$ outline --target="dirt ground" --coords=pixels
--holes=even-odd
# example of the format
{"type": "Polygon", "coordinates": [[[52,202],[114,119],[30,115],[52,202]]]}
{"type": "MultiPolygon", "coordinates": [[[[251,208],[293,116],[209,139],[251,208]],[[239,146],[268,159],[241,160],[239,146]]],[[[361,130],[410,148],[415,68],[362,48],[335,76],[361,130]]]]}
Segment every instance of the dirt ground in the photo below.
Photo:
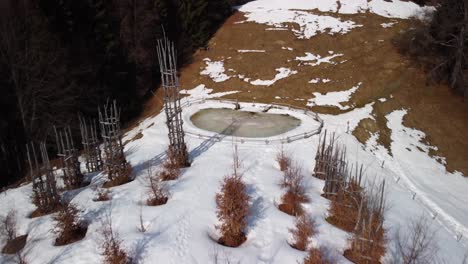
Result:
{"type": "MultiPolygon", "coordinates": [[[[380,136],[378,141],[390,151],[391,139],[385,116],[394,110],[405,108],[409,111],[404,120],[404,125],[424,131],[427,135],[425,139],[426,143],[438,147],[437,151],[431,154],[446,157],[448,171],[457,170],[468,176],[468,142],[465,137],[468,126],[468,102],[464,102],[462,97],[453,94],[446,85],[428,85],[424,71],[398,52],[393,42],[396,36],[411,26],[409,20],[389,19],[368,13],[352,15],[328,14],[333,16],[353,21],[364,26],[343,35],[320,34],[309,39],[299,39],[289,30],[266,30],[270,26],[253,23],[237,23],[245,20],[244,14],[238,12],[230,17],[210,41],[207,49],[199,50],[195,55],[192,63],[181,69],[180,81],[182,89],[191,89],[202,83],[216,92],[237,90],[241,92],[225,97],[242,101],[271,103],[278,102],[304,107],[314,92],[346,91],[361,82],[362,84],[346,105],[351,106],[347,111],[374,102],[373,119],[363,119],[353,133],[363,144],[368,139],[371,133],[379,132],[380,136]],[[255,86],[238,78],[216,83],[208,76],[199,75],[205,67],[204,57],[213,60],[223,60],[227,75],[244,75],[252,80],[259,79],[273,79],[277,68],[285,67],[299,72],[279,81],[270,86],[255,86]],[[345,54],[332,60],[340,63],[334,65],[323,63],[317,66],[300,65],[295,58],[308,52],[328,56],[328,51],[345,54]],[[313,78],[331,79],[328,83],[311,84],[307,82],[313,78]],[[238,53],[239,49],[264,50],[267,53],[238,53]],[[380,23],[397,22],[393,27],[383,28],[380,23]],[[380,102],[378,98],[386,98],[386,102],[380,102]],[[281,47],[290,47],[292,51],[281,47]],[[278,95],[282,99],[275,99],[278,95]]],[[[160,111],[162,104],[162,93],[159,89],[155,98],[149,101],[145,115],[151,115],[160,111]]],[[[311,109],[319,113],[336,114],[344,112],[336,107],[315,106],[311,109]]],[[[290,23],[290,28],[299,26],[290,23]]]]}

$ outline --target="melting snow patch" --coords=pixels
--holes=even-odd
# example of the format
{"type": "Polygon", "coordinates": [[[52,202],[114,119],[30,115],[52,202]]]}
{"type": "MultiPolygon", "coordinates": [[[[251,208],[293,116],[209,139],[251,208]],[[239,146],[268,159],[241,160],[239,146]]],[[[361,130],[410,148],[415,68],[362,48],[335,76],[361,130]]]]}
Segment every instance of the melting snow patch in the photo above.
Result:
{"type": "Polygon", "coordinates": [[[329,92],[325,94],[322,94],[318,92],[314,92],[313,95],[316,96],[308,101],[307,106],[316,106],[314,105],[323,106],[335,106],[342,110],[346,110],[350,108],[349,106],[345,106],[341,105],[341,103],[346,102],[350,100],[352,94],[356,92],[362,83],[360,82],[355,86],[348,90],[336,92],[329,92]]]}
{"type": "Polygon", "coordinates": [[[343,56],[343,54],[334,54],[329,56],[323,57],[319,56],[321,55],[316,55],[309,52],[305,52],[306,55],[301,57],[297,57],[295,58],[297,61],[306,62],[302,64],[308,65],[315,66],[322,64],[320,63],[327,63],[335,65],[338,63],[332,61],[332,59],[338,57],[343,56]]]}
{"type": "Polygon", "coordinates": [[[309,81],[308,82],[308,83],[315,84],[320,83],[318,82],[327,83],[331,81],[330,79],[325,79],[315,78],[309,81]]]}
{"type": "Polygon", "coordinates": [[[237,52],[242,53],[263,53],[267,51],[263,50],[248,50],[240,49],[242,50],[237,50],[237,52]]]}
{"type": "Polygon", "coordinates": [[[380,25],[384,28],[389,28],[396,24],[398,22],[390,22],[388,23],[383,23],[380,25]]]}
{"type": "Polygon", "coordinates": [[[225,74],[225,71],[224,64],[223,60],[219,61],[212,61],[208,58],[203,59],[207,65],[204,70],[199,73],[202,75],[207,75],[215,82],[223,82],[231,78],[231,77],[225,74]]]}
{"type": "MultiPolygon", "coordinates": [[[[190,90],[181,90],[179,94],[183,94],[188,95],[193,98],[216,98],[231,94],[237,93],[240,91],[232,91],[215,93],[211,94],[213,90],[213,89],[206,88],[205,84],[201,84],[190,90]]],[[[183,101],[187,98],[182,98],[183,101]]]]}
{"type": "Polygon", "coordinates": [[[282,47],[283,50],[287,50],[291,51],[294,49],[290,47],[282,47]]]}
{"type": "Polygon", "coordinates": [[[385,102],[388,100],[385,98],[379,98],[378,100],[381,102],[385,102]]]}
{"type": "MultiPolygon", "coordinates": [[[[260,24],[264,24],[278,28],[284,29],[286,23],[294,23],[299,25],[299,29],[291,29],[298,39],[308,39],[320,33],[327,33],[331,35],[348,33],[351,29],[362,26],[350,20],[342,21],[341,19],[329,16],[319,15],[312,14],[304,11],[277,9],[267,9],[259,8],[245,14],[248,22],[255,22],[260,24]]],[[[242,7],[240,11],[246,11],[242,7]]]]}
{"type": "Polygon", "coordinates": [[[274,78],[275,79],[269,80],[262,80],[258,79],[250,82],[250,84],[255,85],[270,86],[274,84],[278,80],[286,78],[297,73],[297,71],[282,67],[275,70],[278,72],[274,78]]]}
{"type": "Polygon", "coordinates": [[[337,12],[343,14],[353,14],[367,12],[371,12],[385,17],[406,19],[413,17],[423,18],[423,14],[426,12],[432,12],[436,9],[433,7],[425,6],[421,7],[412,2],[401,0],[394,0],[390,2],[385,0],[343,0],[339,1],[335,0],[290,0],[286,1],[282,0],[260,0],[250,2],[240,7],[238,11],[245,12],[257,12],[273,10],[312,10],[317,9],[323,12],[337,12]]]}
{"type": "Polygon", "coordinates": [[[318,83],[321,79],[319,78],[315,78],[311,80],[310,79],[309,83],[314,84],[318,83]]]}

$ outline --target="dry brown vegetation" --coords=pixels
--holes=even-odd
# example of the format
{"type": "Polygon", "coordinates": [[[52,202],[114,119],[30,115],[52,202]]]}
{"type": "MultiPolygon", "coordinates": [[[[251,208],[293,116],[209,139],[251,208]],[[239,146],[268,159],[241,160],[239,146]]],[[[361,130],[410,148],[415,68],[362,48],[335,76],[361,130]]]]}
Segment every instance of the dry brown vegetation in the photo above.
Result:
{"type": "Polygon", "coordinates": [[[152,168],[150,163],[147,168],[147,182],[149,197],[146,202],[148,206],[149,205],[152,206],[156,206],[165,204],[168,200],[169,196],[169,192],[165,185],[161,181],[162,177],[162,173],[153,173],[152,168]]]}
{"type": "Polygon", "coordinates": [[[366,191],[362,193],[361,199],[356,219],[356,223],[350,241],[351,246],[350,249],[345,251],[345,257],[357,264],[379,264],[381,258],[385,253],[385,231],[383,227],[385,206],[385,181],[383,183],[377,186],[372,184],[366,188],[366,191]]]}
{"type": "Polygon", "coordinates": [[[284,151],[283,145],[282,144],[281,149],[277,154],[276,156],[276,160],[278,163],[281,171],[286,171],[290,165],[291,163],[291,159],[288,154],[284,151]]]}
{"type": "Polygon", "coordinates": [[[309,202],[309,200],[305,193],[304,181],[304,177],[302,174],[302,168],[297,164],[293,164],[288,167],[284,173],[283,179],[280,185],[286,190],[285,194],[281,198],[281,204],[279,205],[279,209],[284,212],[290,215],[295,216],[303,214],[302,203],[309,202]]]}
{"type": "Polygon", "coordinates": [[[351,233],[354,229],[358,220],[358,217],[360,202],[362,199],[362,187],[353,180],[349,183],[347,187],[341,190],[333,197],[331,197],[331,202],[329,212],[329,216],[327,219],[327,221],[343,230],[351,233]]]}
{"type": "Polygon", "coordinates": [[[316,234],[315,226],[315,222],[309,215],[304,214],[299,216],[295,220],[295,228],[290,230],[293,237],[293,243],[290,245],[294,248],[303,251],[307,249],[309,243],[309,239],[316,234]]]}
{"type": "MultiPolygon", "coordinates": [[[[368,138],[369,132],[379,131],[378,142],[390,150],[390,130],[387,126],[386,115],[394,110],[403,108],[410,109],[404,119],[404,125],[424,131],[427,135],[425,141],[439,148],[430,155],[446,157],[448,171],[458,170],[468,176],[468,151],[468,141],[464,140],[462,131],[468,131],[466,116],[468,105],[445,85],[427,84],[425,71],[398,51],[393,42],[396,37],[413,26],[411,20],[390,19],[370,13],[348,15],[329,13],[328,15],[352,21],[363,26],[343,35],[319,34],[310,39],[299,39],[290,31],[273,31],[265,30],[271,26],[252,23],[236,23],[247,19],[242,12],[235,12],[226,22],[209,42],[207,50],[199,50],[195,55],[192,63],[181,69],[181,86],[189,89],[200,84],[205,84],[216,92],[239,90],[235,95],[228,95],[223,97],[246,102],[256,101],[266,103],[280,102],[303,107],[313,92],[323,93],[348,89],[362,81],[363,83],[349,101],[350,110],[374,102],[372,115],[376,119],[369,122],[360,124],[353,133],[363,144],[368,138]],[[268,87],[254,86],[237,78],[232,78],[224,82],[214,82],[207,76],[200,76],[201,68],[205,67],[204,57],[213,60],[224,60],[225,69],[234,69],[237,74],[242,74],[253,79],[266,79],[273,78],[277,67],[287,67],[300,72],[268,87]],[[339,59],[347,61],[336,65],[322,64],[315,67],[298,67],[294,57],[302,56],[307,52],[325,55],[330,50],[345,54],[339,59]],[[267,55],[260,53],[238,53],[237,49],[252,49],[255,48],[266,50],[267,55]],[[308,84],[311,77],[332,79],[329,83],[308,84]],[[381,23],[398,22],[391,27],[382,29],[381,23]],[[385,102],[378,101],[379,98],[387,98],[385,102]],[[274,96],[281,96],[281,101],[277,100],[274,96]],[[281,48],[290,47],[292,51],[281,48]],[[306,99],[300,101],[294,99],[306,99]]],[[[156,95],[148,104],[146,111],[148,115],[158,113],[162,103],[156,95]]],[[[315,106],[312,110],[322,113],[335,114],[344,112],[335,107],[315,106]]],[[[297,28],[293,23],[286,26],[297,28]]]]}
{"type": "Polygon", "coordinates": [[[215,227],[220,231],[221,236],[218,242],[223,245],[231,247],[236,247],[242,244],[246,239],[245,231],[247,224],[247,218],[250,208],[249,204],[250,198],[247,193],[246,186],[242,179],[242,176],[239,170],[241,166],[238,155],[236,146],[234,153],[233,173],[224,178],[220,192],[216,194],[217,216],[221,224],[215,227]]]}
{"type": "Polygon", "coordinates": [[[176,153],[169,148],[166,153],[167,154],[167,158],[163,164],[163,170],[159,173],[160,175],[160,179],[163,181],[175,180],[178,179],[181,173],[180,169],[183,165],[184,164],[181,164],[181,160],[185,159],[182,157],[178,157],[176,153]]]}
{"type": "Polygon", "coordinates": [[[127,162],[126,166],[122,167],[119,171],[118,173],[114,172],[115,175],[112,180],[106,181],[103,185],[104,188],[109,188],[125,184],[131,181],[132,181],[131,174],[132,176],[132,166],[128,163],[127,162]]]}
{"type": "Polygon", "coordinates": [[[98,188],[96,191],[96,197],[92,199],[94,200],[92,201],[107,201],[111,199],[110,192],[108,189],[102,188],[98,188]]]}
{"type": "Polygon", "coordinates": [[[6,243],[2,250],[2,253],[7,254],[19,254],[24,247],[27,239],[27,235],[17,236],[17,217],[15,209],[11,209],[4,218],[1,219],[0,226],[0,233],[6,237],[6,243]]]}
{"type": "Polygon", "coordinates": [[[112,221],[111,208],[102,223],[101,229],[99,231],[102,238],[101,245],[100,243],[101,254],[104,258],[104,264],[131,264],[131,259],[127,255],[127,253],[123,250],[121,245],[122,241],[120,240],[119,235],[113,228],[112,221]]]}
{"type": "Polygon", "coordinates": [[[304,260],[303,264],[332,264],[336,263],[336,261],[330,260],[328,256],[326,256],[325,250],[322,248],[312,248],[308,250],[308,254],[304,260]]]}
{"type": "Polygon", "coordinates": [[[61,206],[58,211],[57,214],[52,217],[55,222],[55,226],[54,233],[56,233],[57,237],[55,241],[55,245],[58,246],[66,245],[80,240],[84,238],[86,234],[87,230],[87,226],[83,223],[79,222],[78,217],[80,212],[76,206],[72,204],[68,203],[61,206]]]}

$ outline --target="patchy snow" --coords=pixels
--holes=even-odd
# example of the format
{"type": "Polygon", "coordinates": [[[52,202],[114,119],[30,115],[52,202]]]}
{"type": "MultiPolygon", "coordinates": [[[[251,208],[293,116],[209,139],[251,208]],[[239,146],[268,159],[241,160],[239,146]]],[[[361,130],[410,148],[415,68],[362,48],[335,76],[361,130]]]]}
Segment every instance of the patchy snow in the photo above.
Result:
{"type": "Polygon", "coordinates": [[[267,51],[263,50],[255,50],[241,49],[242,50],[237,50],[237,52],[242,53],[264,53],[267,51]]]}
{"type": "Polygon", "coordinates": [[[378,100],[381,102],[386,102],[387,100],[387,98],[379,98],[378,100]]]}
{"type": "Polygon", "coordinates": [[[389,22],[387,23],[381,23],[381,26],[384,28],[389,28],[394,27],[392,26],[398,23],[396,22],[389,22]]]}
{"type": "Polygon", "coordinates": [[[293,48],[289,47],[282,47],[283,50],[286,50],[293,51],[293,48]]]}
{"type": "Polygon", "coordinates": [[[337,57],[343,56],[343,54],[334,54],[329,56],[323,57],[320,55],[316,55],[306,51],[305,56],[297,57],[296,56],[295,60],[303,62],[304,65],[317,66],[323,63],[326,63],[334,65],[339,64],[331,60],[337,57]]]}
{"type": "Polygon", "coordinates": [[[312,14],[306,11],[277,9],[268,9],[260,8],[251,10],[247,8],[248,4],[241,7],[240,11],[244,12],[248,22],[252,22],[269,25],[278,28],[285,28],[287,23],[294,23],[299,25],[299,29],[291,28],[294,34],[300,39],[308,39],[320,33],[326,33],[331,35],[348,33],[352,29],[361,26],[350,20],[341,21],[341,19],[329,16],[312,14]]]}
{"type": "Polygon", "coordinates": [[[308,101],[307,106],[335,106],[342,110],[346,110],[350,108],[350,106],[343,106],[341,103],[349,101],[353,93],[356,92],[362,83],[357,83],[359,84],[355,86],[348,90],[336,92],[329,92],[325,94],[322,94],[318,92],[314,92],[313,95],[316,96],[308,101]]]}
{"type": "Polygon", "coordinates": [[[391,2],[383,0],[331,0],[295,0],[291,1],[273,0],[256,0],[239,7],[239,11],[250,13],[261,12],[261,10],[317,10],[323,12],[337,12],[343,14],[353,14],[367,12],[371,12],[384,17],[407,19],[414,16],[419,17],[425,12],[433,12],[436,8],[427,6],[421,7],[414,3],[409,1],[395,0],[391,1],[391,2]]]}
{"type": "Polygon", "coordinates": [[[202,75],[207,75],[215,82],[223,82],[231,78],[232,77],[225,74],[224,62],[223,60],[219,61],[211,61],[211,59],[207,58],[204,59],[204,60],[207,66],[206,66],[204,70],[199,73],[202,75]]]}
{"type": "Polygon", "coordinates": [[[196,98],[202,98],[206,99],[213,98],[218,98],[226,95],[238,93],[240,91],[233,91],[214,93],[210,93],[214,90],[212,89],[206,88],[205,84],[201,84],[194,88],[189,90],[182,90],[181,89],[180,94],[190,95],[190,97],[184,98],[182,98],[182,102],[186,101],[189,98],[195,97],[196,98]]]}
{"type": "Polygon", "coordinates": [[[251,81],[250,80],[250,84],[254,85],[269,86],[273,85],[276,81],[286,78],[292,75],[297,74],[297,71],[282,67],[275,70],[278,72],[272,80],[263,80],[259,79],[251,81]]]}
{"type": "Polygon", "coordinates": [[[331,80],[326,78],[325,79],[317,78],[313,78],[315,79],[310,79],[312,80],[308,81],[308,83],[315,84],[320,83],[318,82],[326,83],[331,82],[331,80]]]}

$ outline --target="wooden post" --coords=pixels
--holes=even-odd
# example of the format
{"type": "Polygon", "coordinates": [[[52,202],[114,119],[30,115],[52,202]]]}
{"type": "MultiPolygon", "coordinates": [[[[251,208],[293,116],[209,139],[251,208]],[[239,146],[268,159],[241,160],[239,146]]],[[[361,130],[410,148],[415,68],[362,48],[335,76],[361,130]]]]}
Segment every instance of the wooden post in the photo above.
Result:
{"type": "Polygon", "coordinates": [[[97,129],[96,120],[87,120],[83,117],[79,116],[80,123],[80,127],[83,149],[84,147],[84,155],[86,159],[86,166],[88,173],[93,172],[102,171],[103,167],[101,152],[98,136],[97,129]]]}
{"type": "Polygon", "coordinates": [[[111,104],[107,103],[102,110],[99,107],[99,120],[101,131],[101,135],[104,145],[105,162],[104,162],[106,171],[107,171],[109,180],[113,181],[117,179],[123,180],[119,183],[122,183],[130,179],[123,179],[123,177],[129,177],[130,166],[127,162],[123,151],[122,134],[120,128],[120,109],[118,109],[116,99],[111,104]]]}
{"type": "Polygon", "coordinates": [[[41,163],[39,163],[39,159],[36,150],[36,145],[32,142],[26,145],[27,154],[30,171],[30,177],[32,181],[33,189],[33,194],[32,198],[34,203],[42,213],[48,213],[54,211],[60,202],[60,197],[57,190],[56,184],[55,175],[51,166],[47,152],[45,143],[41,142],[39,145],[41,163]]]}
{"type": "Polygon", "coordinates": [[[61,131],[57,131],[56,127],[54,125],[54,129],[56,136],[56,140],[58,155],[60,159],[63,173],[64,184],[68,190],[74,189],[80,187],[83,181],[83,176],[81,172],[80,165],[78,158],[78,151],[75,149],[70,127],[67,127],[61,131]]]}
{"type": "Polygon", "coordinates": [[[169,132],[168,136],[170,141],[169,150],[177,159],[177,162],[180,167],[185,167],[190,166],[188,153],[184,139],[184,134],[182,116],[182,111],[179,92],[179,82],[177,72],[176,54],[174,44],[166,38],[157,41],[157,53],[159,62],[162,84],[164,91],[164,107],[166,115],[166,122],[169,132]]]}

